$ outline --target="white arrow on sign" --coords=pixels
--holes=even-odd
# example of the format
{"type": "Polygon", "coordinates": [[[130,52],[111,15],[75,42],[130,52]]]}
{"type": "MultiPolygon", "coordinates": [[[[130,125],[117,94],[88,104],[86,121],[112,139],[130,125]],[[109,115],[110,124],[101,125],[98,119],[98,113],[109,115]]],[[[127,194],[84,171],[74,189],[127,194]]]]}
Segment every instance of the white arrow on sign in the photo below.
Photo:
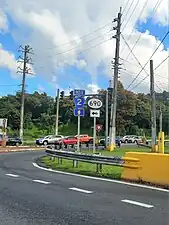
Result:
{"type": "Polygon", "coordinates": [[[90,112],[90,117],[100,117],[100,110],[95,110],[91,109],[90,112]]]}
{"type": "Polygon", "coordinates": [[[88,106],[91,108],[96,109],[100,109],[101,108],[103,104],[101,100],[96,98],[93,98],[88,101],[88,106]]]}

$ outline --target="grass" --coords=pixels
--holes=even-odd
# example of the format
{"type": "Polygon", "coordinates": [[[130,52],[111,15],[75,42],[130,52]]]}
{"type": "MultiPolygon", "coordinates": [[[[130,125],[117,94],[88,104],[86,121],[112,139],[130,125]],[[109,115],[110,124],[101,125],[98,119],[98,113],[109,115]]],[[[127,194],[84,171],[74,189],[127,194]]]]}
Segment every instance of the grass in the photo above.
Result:
{"type": "MultiPolygon", "coordinates": [[[[119,179],[121,178],[121,174],[123,170],[123,168],[118,166],[109,166],[103,165],[102,173],[96,173],[96,165],[94,164],[82,162],[78,162],[78,168],[73,168],[73,164],[72,160],[68,160],[64,159],[62,160],[62,164],[58,164],[58,162],[56,158],[55,161],[53,161],[49,158],[51,157],[45,156],[40,159],[41,163],[42,163],[49,168],[51,168],[55,170],[59,170],[62,171],[69,172],[86,175],[92,176],[96,176],[108,178],[119,179]]],[[[125,152],[133,151],[134,152],[151,152],[151,149],[139,147],[135,148],[118,148],[114,151],[110,152],[111,151],[99,150],[98,149],[97,153],[101,153],[102,155],[111,156],[117,156],[121,157],[125,155],[125,152]]],[[[93,153],[92,150],[84,150],[86,151],[81,151],[88,154],[92,154],[93,153]]],[[[169,147],[166,147],[166,153],[169,153],[169,147]]]]}
{"type": "Polygon", "coordinates": [[[57,160],[53,161],[48,156],[44,156],[46,157],[41,158],[41,163],[45,164],[46,166],[55,170],[59,170],[69,172],[75,173],[92,176],[106,177],[107,178],[120,179],[123,168],[122,167],[114,166],[103,166],[102,173],[96,173],[96,165],[94,164],[89,163],[81,162],[78,163],[78,168],[73,168],[73,164],[72,160],[68,160],[64,159],[62,160],[62,164],[58,164],[57,160]]]}

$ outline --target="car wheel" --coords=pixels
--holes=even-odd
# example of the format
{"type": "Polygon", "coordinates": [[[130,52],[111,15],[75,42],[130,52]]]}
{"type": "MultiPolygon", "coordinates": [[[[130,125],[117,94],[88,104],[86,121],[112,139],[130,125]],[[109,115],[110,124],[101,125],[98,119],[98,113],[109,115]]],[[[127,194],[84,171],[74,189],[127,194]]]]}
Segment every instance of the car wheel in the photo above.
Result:
{"type": "Polygon", "coordinates": [[[128,140],[125,140],[126,145],[128,142],[128,140]]]}
{"type": "Polygon", "coordinates": [[[48,141],[44,141],[43,143],[45,146],[48,145],[48,141]]]}
{"type": "Polygon", "coordinates": [[[17,148],[19,145],[19,143],[16,143],[17,148]]]}

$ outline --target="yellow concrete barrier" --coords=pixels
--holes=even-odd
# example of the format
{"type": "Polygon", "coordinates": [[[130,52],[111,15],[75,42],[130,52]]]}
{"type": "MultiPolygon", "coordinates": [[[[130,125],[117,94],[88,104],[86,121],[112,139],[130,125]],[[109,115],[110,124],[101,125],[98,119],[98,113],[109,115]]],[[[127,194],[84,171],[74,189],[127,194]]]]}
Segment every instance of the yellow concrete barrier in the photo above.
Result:
{"type": "Polygon", "coordinates": [[[124,169],[122,174],[122,178],[131,180],[140,181],[150,182],[151,183],[163,185],[169,185],[169,154],[149,153],[131,152],[127,152],[123,158],[124,162],[124,169]],[[132,158],[135,160],[127,160],[127,158],[132,158]]]}

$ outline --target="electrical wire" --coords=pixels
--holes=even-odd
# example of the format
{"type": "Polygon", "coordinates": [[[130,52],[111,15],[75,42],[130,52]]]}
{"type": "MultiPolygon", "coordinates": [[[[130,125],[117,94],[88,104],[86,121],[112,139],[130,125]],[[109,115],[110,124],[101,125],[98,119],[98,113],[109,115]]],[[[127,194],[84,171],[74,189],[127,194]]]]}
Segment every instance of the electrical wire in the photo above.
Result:
{"type": "MultiPolygon", "coordinates": [[[[141,67],[131,62],[120,57],[121,60],[130,64],[138,68],[139,68],[141,67]]],[[[167,77],[165,77],[156,73],[154,73],[155,75],[164,79],[167,79],[167,77]]],[[[147,72],[147,73],[149,72],[145,69],[147,72]]],[[[169,56],[168,55],[168,57],[169,57],[169,56]]]]}
{"type": "MultiPolygon", "coordinates": [[[[145,2],[142,8],[142,10],[141,10],[139,15],[136,21],[140,21],[142,15],[144,11],[146,6],[147,6],[148,2],[148,0],[145,0],[145,2]]],[[[135,29],[135,26],[133,26],[133,28],[127,40],[128,42],[130,40],[133,33],[135,29]]],[[[122,54],[123,50],[124,51],[125,47],[125,44],[123,48],[124,49],[122,49],[120,54],[122,54]]],[[[135,24],[136,24],[136,23],[135,22],[135,24]]]]}
{"type": "Polygon", "coordinates": [[[129,22],[137,7],[140,1],[141,0],[137,0],[136,4],[131,13],[123,28],[122,32],[123,32],[129,22]]]}
{"type": "MultiPolygon", "coordinates": [[[[134,82],[139,76],[149,62],[151,58],[152,58],[159,48],[166,38],[168,36],[169,32],[169,31],[168,31],[163,38],[159,44],[153,52],[149,59],[145,64],[138,74],[137,75],[132,81],[128,87],[127,86],[127,90],[130,86],[131,88],[131,86],[134,82]]],[[[136,88],[141,82],[140,81],[137,85],[132,88],[132,90],[136,88]]],[[[147,77],[149,76],[145,77],[145,80],[147,77]]]]}
{"type": "MultiPolygon", "coordinates": [[[[111,32],[111,30],[108,31],[90,40],[83,43],[83,45],[87,44],[97,39],[98,39],[103,36],[103,37],[107,34],[111,32]]],[[[60,52],[54,55],[55,56],[61,55],[71,52],[71,51],[79,48],[79,46],[76,46],[72,48],[67,50],[68,51],[60,52]]],[[[48,56],[48,58],[53,57],[53,54],[52,56],[48,56]]],[[[37,57],[37,54],[36,55],[37,57]]]]}
{"type": "MultiPolygon", "coordinates": [[[[148,18],[151,19],[152,19],[153,16],[156,11],[161,4],[163,0],[158,0],[158,1],[154,7],[150,17],[148,18]]],[[[132,52],[136,46],[138,43],[140,39],[143,34],[144,33],[140,33],[140,34],[137,39],[135,43],[132,48],[132,52]]],[[[131,53],[131,52],[129,52],[126,58],[126,61],[128,59],[131,53]]]]}
{"type": "Polygon", "coordinates": [[[169,54],[157,67],[156,66],[154,70],[158,69],[169,57],[169,54]]]}
{"type": "Polygon", "coordinates": [[[101,27],[93,31],[78,38],[70,41],[68,42],[63,43],[61,44],[55,45],[55,47],[48,48],[50,51],[50,49],[53,50],[53,48],[55,48],[63,46],[68,45],[74,42],[76,42],[80,40],[82,40],[87,37],[94,33],[95,33],[103,29],[111,24],[113,22],[110,22],[101,27]]]}
{"type": "Polygon", "coordinates": [[[123,17],[123,18],[122,25],[124,21],[126,16],[127,16],[135,0],[131,0],[133,1],[131,2],[127,11],[123,17]]]}
{"type": "MultiPolygon", "coordinates": [[[[80,54],[84,52],[99,46],[106,43],[107,42],[111,40],[110,38],[106,40],[104,40],[104,41],[90,47],[85,49],[78,52],[80,54]]],[[[38,68],[45,68],[43,66],[41,67],[35,67],[38,68]]]]}

